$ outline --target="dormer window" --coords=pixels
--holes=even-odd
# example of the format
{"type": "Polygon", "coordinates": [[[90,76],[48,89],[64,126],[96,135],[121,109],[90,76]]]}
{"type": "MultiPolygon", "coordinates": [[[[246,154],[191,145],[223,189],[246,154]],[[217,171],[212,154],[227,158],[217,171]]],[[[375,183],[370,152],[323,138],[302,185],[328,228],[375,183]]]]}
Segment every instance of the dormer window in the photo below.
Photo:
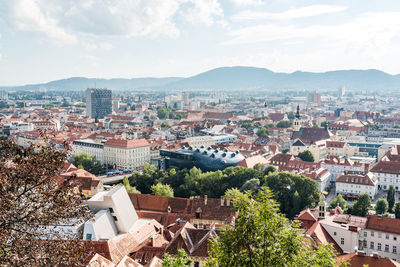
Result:
{"type": "Polygon", "coordinates": [[[169,205],[167,209],[168,213],[170,213],[172,209],[171,208],[169,205]]]}

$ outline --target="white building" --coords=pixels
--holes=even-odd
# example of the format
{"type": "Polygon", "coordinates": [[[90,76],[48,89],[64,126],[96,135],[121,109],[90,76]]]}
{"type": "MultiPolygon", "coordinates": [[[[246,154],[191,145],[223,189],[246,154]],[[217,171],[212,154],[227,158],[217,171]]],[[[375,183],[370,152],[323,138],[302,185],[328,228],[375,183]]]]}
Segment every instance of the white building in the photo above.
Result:
{"type": "Polygon", "coordinates": [[[345,158],[346,159],[341,159],[338,157],[333,157],[331,156],[321,162],[321,167],[322,167],[328,170],[332,174],[332,178],[334,182],[338,176],[343,173],[348,171],[353,172],[361,172],[365,171],[365,164],[357,163],[352,161],[352,160],[345,158]]]}
{"type": "Polygon", "coordinates": [[[370,172],[366,174],[353,174],[347,173],[339,176],[336,180],[336,193],[356,195],[360,195],[362,193],[368,193],[371,198],[374,199],[377,193],[378,187],[377,186],[378,182],[374,174],[370,172]]]}
{"type": "Polygon", "coordinates": [[[83,139],[81,140],[77,140],[73,141],[72,148],[72,154],[76,154],[85,153],[95,156],[97,160],[99,160],[102,164],[104,161],[104,156],[103,158],[104,152],[104,144],[101,142],[96,141],[91,139],[83,139]]]}
{"type": "Polygon", "coordinates": [[[117,186],[112,189],[113,190],[100,192],[87,201],[87,203],[91,211],[95,212],[95,218],[85,223],[84,228],[84,240],[93,240],[97,241],[99,240],[110,239],[116,236],[120,233],[127,233],[131,229],[138,219],[138,216],[128,195],[128,194],[123,186],[117,186]]]}
{"type": "Polygon", "coordinates": [[[147,140],[143,139],[126,140],[110,139],[105,142],[104,147],[104,163],[115,165],[119,169],[128,169],[142,167],[145,163],[150,161],[150,145],[147,140]]]}
{"type": "Polygon", "coordinates": [[[400,220],[396,219],[379,216],[369,216],[367,223],[365,228],[360,231],[360,236],[359,249],[362,250],[368,254],[377,254],[382,257],[389,258],[399,262],[400,260],[400,220]]]}
{"type": "Polygon", "coordinates": [[[377,177],[378,181],[378,188],[379,190],[383,190],[385,191],[389,189],[390,185],[394,187],[396,191],[400,191],[400,162],[396,161],[379,161],[371,170],[371,172],[377,177]]]}

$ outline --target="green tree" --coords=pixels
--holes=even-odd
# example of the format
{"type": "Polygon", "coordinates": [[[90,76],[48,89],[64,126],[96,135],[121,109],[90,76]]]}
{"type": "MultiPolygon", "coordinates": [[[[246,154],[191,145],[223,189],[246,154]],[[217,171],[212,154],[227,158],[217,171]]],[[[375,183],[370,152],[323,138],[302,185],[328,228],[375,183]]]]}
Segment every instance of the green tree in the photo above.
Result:
{"type": "Polygon", "coordinates": [[[265,174],[268,175],[271,173],[276,172],[277,170],[275,166],[271,165],[269,165],[264,171],[265,174]]]}
{"type": "Polygon", "coordinates": [[[400,219],[400,202],[397,202],[394,206],[394,208],[395,218],[400,219]]]}
{"type": "Polygon", "coordinates": [[[178,249],[178,253],[176,255],[172,256],[170,254],[166,253],[163,255],[162,262],[162,266],[165,267],[180,267],[191,266],[193,262],[193,261],[187,254],[184,249],[178,249]]]}
{"type": "Polygon", "coordinates": [[[130,193],[140,194],[140,191],[135,188],[137,187],[133,187],[130,185],[128,177],[125,176],[123,179],[123,184],[127,192],[130,193]]]}
{"type": "Polygon", "coordinates": [[[174,192],[170,185],[158,183],[156,184],[151,186],[151,190],[153,195],[165,196],[172,197],[174,196],[174,192]]]}
{"type": "Polygon", "coordinates": [[[257,132],[257,135],[260,137],[264,137],[268,136],[269,132],[265,127],[261,127],[257,132]]]}
{"type": "Polygon", "coordinates": [[[314,162],[314,160],[315,160],[313,155],[310,150],[306,150],[304,151],[299,153],[298,156],[301,160],[309,162],[314,162]]]}
{"type": "Polygon", "coordinates": [[[168,109],[164,107],[158,107],[157,110],[157,115],[159,119],[165,119],[169,117],[169,113],[170,113],[168,109]]]}
{"type": "Polygon", "coordinates": [[[159,170],[158,170],[156,166],[148,163],[145,163],[143,167],[142,174],[136,171],[129,177],[129,180],[131,185],[136,187],[141,193],[146,194],[150,194],[152,193],[151,188],[151,186],[160,182],[163,176],[163,172],[159,170]]]}
{"type": "Polygon", "coordinates": [[[395,190],[393,186],[391,185],[390,184],[387,195],[388,208],[389,212],[393,212],[393,208],[395,203],[395,190]]]}
{"type": "Polygon", "coordinates": [[[254,165],[253,168],[254,169],[264,172],[265,172],[266,168],[266,165],[262,163],[258,163],[254,165]]]}
{"type": "Polygon", "coordinates": [[[250,191],[254,192],[258,190],[260,186],[260,180],[257,178],[252,178],[244,183],[240,190],[240,191],[245,192],[250,191]]]}
{"type": "Polygon", "coordinates": [[[277,128],[289,128],[291,125],[291,123],[292,122],[283,120],[277,123],[277,128]]]}
{"type": "Polygon", "coordinates": [[[292,223],[279,212],[278,205],[272,198],[272,194],[270,190],[264,186],[254,198],[249,193],[238,195],[234,200],[233,210],[239,214],[234,226],[227,227],[226,231],[219,234],[211,239],[211,246],[209,257],[208,266],[297,266],[336,266],[335,255],[332,245],[320,245],[314,249],[305,241],[297,224],[292,223]]]}
{"type": "Polygon", "coordinates": [[[368,209],[370,208],[371,203],[371,199],[368,193],[362,193],[361,195],[360,193],[358,200],[356,201],[351,209],[349,209],[349,212],[353,215],[365,217],[368,213],[368,209]]]}
{"type": "Polygon", "coordinates": [[[338,205],[343,211],[345,210],[347,206],[347,202],[346,201],[341,194],[338,194],[336,197],[331,203],[329,207],[330,210],[335,209],[338,205]]]}
{"type": "Polygon", "coordinates": [[[229,188],[231,189],[227,189],[225,193],[225,196],[229,196],[232,200],[233,199],[239,195],[243,193],[238,189],[236,188],[229,188]]]}
{"type": "Polygon", "coordinates": [[[267,176],[266,176],[264,184],[270,188],[274,194],[274,199],[280,204],[280,208],[281,212],[287,215],[291,219],[302,210],[308,207],[313,207],[319,200],[319,195],[318,186],[317,182],[307,177],[302,175],[298,175],[287,172],[281,172],[277,173],[273,173],[267,176]],[[294,194],[297,190],[300,198],[300,203],[294,203],[294,194]],[[292,209],[295,205],[298,209],[292,209]]]}
{"type": "Polygon", "coordinates": [[[388,208],[388,201],[384,198],[381,198],[378,200],[377,201],[375,206],[376,214],[383,214],[387,212],[388,208]]]}
{"type": "Polygon", "coordinates": [[[72,163],[79,168],[79,167],[83,167],[83,169],[95,175],[98,175],[102,173],[102,166],[100,162],[101,161],[98,161],[94,155],[92,155],[85,153],[82,153],[78,154],[74,154],[73,156],[72,163]]]}

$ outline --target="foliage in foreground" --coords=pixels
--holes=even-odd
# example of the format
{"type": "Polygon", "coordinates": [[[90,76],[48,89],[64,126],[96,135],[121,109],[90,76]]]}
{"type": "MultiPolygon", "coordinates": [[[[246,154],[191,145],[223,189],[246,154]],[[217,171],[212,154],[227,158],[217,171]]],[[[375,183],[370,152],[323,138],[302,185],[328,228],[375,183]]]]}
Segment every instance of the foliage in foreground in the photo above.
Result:
{"type": "Polygon", "coordinates": [[[211,249],[209,256],[208,266],[315,266],[336,266],[335,253],[332,245],[321,245],[314,249],[302,235],[297,223],[292,223],[283,215],[279,211],[278,204],[272,199],[273,195],[269,189],[263,186],[254,199],[250,193],[234,194],[234,209],[239,215],[234,226],[227,227],[226,231],[213,238],[211,242],[211,249]]]}
{"type": "Polygon", "coordinates": [[[66,153],[56,151],[53,146],[21,148],[11,141],[0,141],[0,148],[0,261],[2,266],[80,266],[88,256],[88,248],[84,246],[77,234],[65,232],[61,235],[53,226],[71,223],[71,218],[85,218],[89,215],[86,207],[82,205],[80,196],[74,193],[74,180],[57,181],[57,176],[66,159],[66,153]]]}
{"type": "Polygon", "coordinates": [[[177,254],[173,256],[167,253],[164,254],[162,260],[162,266],[165,267],[179,267],[192,266],[190,265],[194,262],[193,261],[187,254],[184,249],[179,249],[177,254]]]}

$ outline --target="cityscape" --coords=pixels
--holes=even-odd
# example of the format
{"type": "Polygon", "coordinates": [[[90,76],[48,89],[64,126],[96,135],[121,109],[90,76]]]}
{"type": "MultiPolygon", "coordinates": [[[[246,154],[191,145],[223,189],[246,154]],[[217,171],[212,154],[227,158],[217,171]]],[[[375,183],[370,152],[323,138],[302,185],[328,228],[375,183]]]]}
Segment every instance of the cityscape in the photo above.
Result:
{"type": "Polygon", "coordinates": [[[383,8],[376,0],[368,4],[355,0],[327,4],[323,1],[282,3],[255,0],[205,1],[148,1],[84,2],[6,1],[0,11],[0,115],[0,266],[86,266],[91,267],[156,266],[380,266],[400,266],[400,73],[396,45],[400,36],[398,4],[391,1],[383,8]],[[204,45],[199,51],[187,49],[186,45],[196,41],[204,45]],[[69,61],[78,45],[82,48],[75,65],[69,61]],[[232,47],[236,49],[232,58],[224,58],[232,47]],[[24,39],[29,48],[24,52],[20,45],[24,39]],[[343,31],[352,43],[342,42],[343,31]],[[222,54],[218,59],[211,60],[215,51],[222,54]],[[287,57],[282,54],[281,46],[288,48],[287,57]],[[137,61],[133,60],[130,48],[136,51],[137,61]],[[377,22],[375,29],[366,20],[377,22]],[[385,52],[391,48],[393,52],[392,58],[385,52]],[[207,43],[214,38],[214,47],[207,43]],[[245,54],[252,55],[250,62],[245,54]]]}

